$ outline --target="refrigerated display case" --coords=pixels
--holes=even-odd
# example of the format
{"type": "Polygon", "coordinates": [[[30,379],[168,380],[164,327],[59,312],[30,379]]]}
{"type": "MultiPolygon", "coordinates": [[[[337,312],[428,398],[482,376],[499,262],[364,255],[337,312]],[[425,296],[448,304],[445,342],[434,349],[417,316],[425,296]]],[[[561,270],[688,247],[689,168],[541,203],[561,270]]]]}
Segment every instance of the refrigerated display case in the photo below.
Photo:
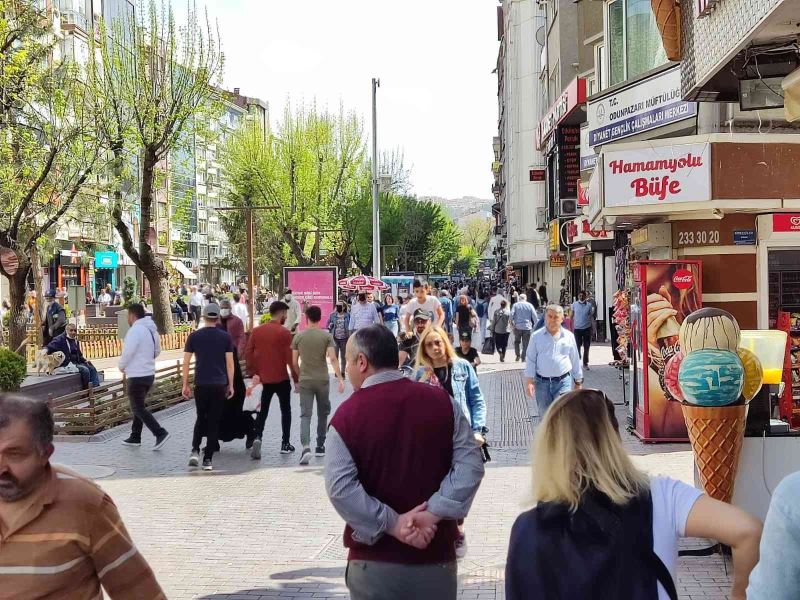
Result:
{"type": "Polygon", "coordinates": [[[629,429],[645,442],[672,442],[688,440],[681,405],[668,390],[664,378],[665,369],[671,358],[680,351],[678,336],[680,325],[689,314],[702,307],[701,278],[701,261],[644,260],[630,263],[632,274],[629,292],[631,309],[631,346],[629,390],[631,400],[628,413],[629,429]]]}

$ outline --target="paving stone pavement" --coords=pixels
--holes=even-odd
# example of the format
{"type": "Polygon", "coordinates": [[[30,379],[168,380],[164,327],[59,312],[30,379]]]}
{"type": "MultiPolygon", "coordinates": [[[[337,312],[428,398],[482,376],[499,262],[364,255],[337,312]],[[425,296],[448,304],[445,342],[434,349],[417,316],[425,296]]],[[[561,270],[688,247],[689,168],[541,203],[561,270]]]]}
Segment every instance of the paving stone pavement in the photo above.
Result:
{"type": "MultiPolygon", "coordinates": [[[[341,544],[343,524],[327,500],[323,486],[323,460],[315,458],[309,467],[298,466],[299,455],[279,455],[279,408],[274,401],[268,418],[262,461],[251,461],[242,441],[223,444],[222,452],[215,456],[213,473],[189,472],[187,466],[194,415],[191,402],[156,414],[174,436],[162,450],[153,453],[147,431],[142,448],[125,448],[119,443],[128,429],[118,428],[96,442],[58,442],[54,459],[97,478],[114,499],[138,547],[148,559],[171,600],[207,599],[348,598],[344,584],[345,552],[341,544]]],[[[469,545],[468,557],[459,563],[461,599],[502,599],[504,566],[509,533],[515,517],[525,509],[530,480],[528,438],[538,420],[534,403],[523,397],[520,363],[499,363],[491,356],[478,371],[487,396],[492,460],[466,523],[469,545]]],[[[725,598],[731,582],[719,558],[680,558],[677,584],[681,600],[725,598]]],[[[650,472],[665,474],[691,482],[693,473],[689,445],[644,445],[624,431],[623,438],[636,463],[650,472]]],[[[619,423],[625,423],[619,372],[606,365],[611,355],[607,346],[592,349],[592,369],[586,373],[586,386],[601,388],[618,404],[619,423]]],[[[293,396],[293,442],[299,447],[299,409],[297,396],[293,396]]],[[[334,410],[351,391],[348,385],[344,395],[332,394],[334,410]]],[[[704,546],[706,541],[688,540],[686,546],[704,546]]]]}

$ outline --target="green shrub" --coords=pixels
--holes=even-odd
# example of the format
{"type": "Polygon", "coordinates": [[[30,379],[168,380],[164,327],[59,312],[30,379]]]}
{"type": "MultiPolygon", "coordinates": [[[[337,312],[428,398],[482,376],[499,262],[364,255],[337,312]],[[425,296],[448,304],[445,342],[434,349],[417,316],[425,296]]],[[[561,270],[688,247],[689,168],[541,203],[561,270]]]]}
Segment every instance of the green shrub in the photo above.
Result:
{"type": "Polygon", "coordinates": [[[263,324],[267,323],[271,321],[271,314],[269,313],[265,313],[261,316],[260,320],[260,324],[263,324]]]}
{"type": "Polygon", "coordinates": [[[0,348],[0,391],[18,391],[27,373],[27,367],[26,360],[21,356],[5,348],[0,348]]]}

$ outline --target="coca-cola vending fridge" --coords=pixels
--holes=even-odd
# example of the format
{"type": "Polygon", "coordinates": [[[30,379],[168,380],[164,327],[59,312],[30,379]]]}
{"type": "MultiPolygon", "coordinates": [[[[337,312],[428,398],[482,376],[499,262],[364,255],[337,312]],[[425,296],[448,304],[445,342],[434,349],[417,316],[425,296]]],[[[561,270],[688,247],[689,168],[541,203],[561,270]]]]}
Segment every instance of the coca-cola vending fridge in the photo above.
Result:
{"type": "Polygon", "coordinates": [[[632,274],[632,285],[630,290],[631,346],[629,389],[631,401],[628,408],[628,424],[638,437],[647,442],[687,441],[687,432],[680,403],[673,397],[665,383],[665,369],[669,361],[680,349],[678,337],[680,325],[687,316],[702,306],[701,285],[701,261],[683,260],[644,260],[630,263],[632,274]]]}

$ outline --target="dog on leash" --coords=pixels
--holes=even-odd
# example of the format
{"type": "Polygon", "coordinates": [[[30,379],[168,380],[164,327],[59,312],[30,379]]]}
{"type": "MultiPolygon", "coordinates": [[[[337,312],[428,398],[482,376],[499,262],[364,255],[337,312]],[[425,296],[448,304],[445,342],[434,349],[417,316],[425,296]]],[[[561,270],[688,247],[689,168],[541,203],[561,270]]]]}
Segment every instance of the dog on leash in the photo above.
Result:
{"type": "Polygon", "coordinates": [[[64,362],[65,356],[63,352],[59,351],[49,354],[46,348],[42,348],[36,352],[34,367],[36,369],[38,377],[43,369],[47,375],[51,375],[54,369],[58,368],[64,362]]]}

